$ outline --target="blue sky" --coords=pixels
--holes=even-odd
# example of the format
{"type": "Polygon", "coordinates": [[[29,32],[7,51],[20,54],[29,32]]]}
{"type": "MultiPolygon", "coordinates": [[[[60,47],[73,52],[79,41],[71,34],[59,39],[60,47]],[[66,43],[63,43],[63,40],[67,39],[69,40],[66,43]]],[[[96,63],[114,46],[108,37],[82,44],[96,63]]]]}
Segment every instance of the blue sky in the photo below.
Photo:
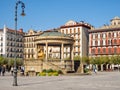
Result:
{"type": "MultiPolygon", "coordinates": [[[[23,28],[26,33],[29,29],[40,30],[46,30],[59,27],[59,26],[63,25],[69,20],[73,20],[78,22],[80,21],[84,21],[96,27],[99,27],[103,25],[103,24],[107,24],[111,23],[109,22],[113,17],[118,16],[120,17],[120,0],[22,0],[25,4],[25,10],[26,16],[24,17],[20,16],[21,11],[21,7],[19,4],[18,11],[18,29],[21,28],[23,28]]],[[[14,23],[15,11],[15,4],[17,0],[0,0],[0,28],[3,28],[4,24],[9,28],[15,29],[14,28],[14,23]]]]}

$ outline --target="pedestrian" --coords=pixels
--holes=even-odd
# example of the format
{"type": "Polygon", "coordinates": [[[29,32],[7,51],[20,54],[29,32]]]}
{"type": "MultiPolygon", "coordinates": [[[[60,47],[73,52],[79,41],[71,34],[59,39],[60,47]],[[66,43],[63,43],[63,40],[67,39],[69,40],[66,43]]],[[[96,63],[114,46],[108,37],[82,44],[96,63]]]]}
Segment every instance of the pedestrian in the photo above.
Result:
{"type": "Polygon", "coordinates": [[[13,69],[14,69],[12,65],[10,72],[11,70],[11,74],[13,77],[13,69]]]}
{"type": "Polygon", "coordinates": [[[21,76],[24,76],[24,67],[22,65],[20,69],[21,71],[21,76]]]}
{"type": "Polygon", "coordinates": [[[6,75],[5,74],[5,66],[3,64],[2,69],[2,76],[6,75]]]}
{"type": "Polygon", "coordinates": [[[97,74],[97,69],[95,67],[94,70],[95,74],[97,74]]]}
{"type": "Polygon", "coordinates": [[[1,77],[2,68],[1,64],[0,67],[0,75],[1,77]]]}

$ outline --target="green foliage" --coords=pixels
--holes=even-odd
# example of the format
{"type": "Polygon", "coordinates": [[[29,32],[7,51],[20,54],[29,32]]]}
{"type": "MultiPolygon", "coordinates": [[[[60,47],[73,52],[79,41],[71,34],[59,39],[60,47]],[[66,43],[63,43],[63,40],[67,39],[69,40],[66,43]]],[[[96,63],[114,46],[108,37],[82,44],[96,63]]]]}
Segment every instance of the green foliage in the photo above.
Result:
{"type": "Polygon", "coordinates": [[[4,59],[1,55],[0,57],[0,65],[3,65],[4,63],[4,59]]]}
{"type": "Polygon", "coordinates": [[[41,71],[46,73],[46,69],[44,69],[41,71]]]}
{"type": "Polygon", "coordinates": [[[62,74],[64,73],[60,70],[57,71],[52,69],[47,69],[49,70],[43,69],[45,70],[41,70],[43,71],[36,75],[41,76],[47,76],[45,75],[50,76],[59,76],[57,75],[62,74]]]}
{"type": "Polygon", "coordinates": [[[39,72],[39,76],[46,76],[46,73],[45,72],[41,72],[40,74],[39,72]]]}
{"type": "MultiPolygon", "coordinates": [[[[14,64],[14,58],[5,58],[1,56],[0,57],[0,65],[4,65],[13,66],[14,64]]],[[[16,59],[16,63],[18,67],[19,66],[23,65],[23,61],[20,59],[16,59]]]]}
{"type": "Polygon", "coordinates": [[[58,70],[58,74],[62,74],[64,73],[60,70],[58,70]]]}
{"type": "Polygon", "coordinates": [[[59,75],[58,72],[54,72],[53,75],[54,76],[58,76],[59,75]]]}
{"type": "Polygon", "coordinates": [[[76,56],[72,59],[76,60],[79,60],[80,62],[81,57],[77,55],[78,56],[76,56]]]}
{"type": "Polygon", "coordinates": [[[46,73],[50,73],[54,71],[52,69],[48,69],[47,71],[46,69],[46,73]]]}
{"type": "Polygon", "coordinates": [[[8,62],[7,58],[3,58],[3,64],[8,64],[8,62]]]}
{"type": "Polygon", "coordinates": [[[120,64],[120,55],[118,55],[117,60],[118,60],[118,64],[120,64]]]}
{"type": "Polygon", "coordinates": [[[120,55],[116,55],[118,56],[112,56],[111,59],[113,64],[120,64],[120,55]]]}
{"type": "Polygon", "coordinates": [[[48,76],[52,76],[52,72],[47,74],[48,76]]]}
{"type": "Polygon", "coordinates": [[[67,57],[63,60],[70,60],[70,57],[67,57]]]}
{"type": "Polygon", "coordinates": [[[16,59],[17,66],[19,66],[23,65],[23,60],[19,59],[16,59]]]}
{"type": "Polygon", "coordinates": [[[84,73],[89,73],[90,70],[88,68],[84,68],[84,73]]]}
{"type": "Polygon", "coordinates": [[[8,64],[9,66],[13,66],[14,64],[14,59],[10,59],[9,61],[8,59],[8,64]]]}
{"type": "Polygon", "coordinates": [[[83,57],[81,58],[83,59],[81,59],[84,64],[90,64],[90,60],[89,57],[85,56],[83,57]]]}
{"type": "Polygon", "coordinates": [[[107,57],[109,56],[104,56],[92,58],[90,58],[90,63],[92,64],[96,64],[100,65],[103,64],[120,64],[120,55],[113,55],[115,56],[107,57]]]}
{"type": "Polygon", "coordinates": [[[97,64],[97,59],[93,58],[91,58],[91,64],[97,64]]]}

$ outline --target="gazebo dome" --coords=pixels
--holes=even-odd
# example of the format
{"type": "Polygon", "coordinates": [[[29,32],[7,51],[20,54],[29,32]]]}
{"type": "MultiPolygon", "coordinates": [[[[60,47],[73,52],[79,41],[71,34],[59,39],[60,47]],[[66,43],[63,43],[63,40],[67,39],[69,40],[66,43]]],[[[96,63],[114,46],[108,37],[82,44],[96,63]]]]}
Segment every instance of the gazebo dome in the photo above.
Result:
{"type": "Polygon", "coordinates": [[[112,18],[115,19],[120,19],[117,15],[116,17],[112,18]]]}
{"type": "Polygon", "coordinates": [[[115,17],[111,20],[111,25],[120,25],[120,18],[117,16],[115,17]]]}
{"type": "Polygon", "coordinates": [[[44,32],[39,36],[35,38],[36,43],[45,43],[47,39],[47,42],[50,42],[55,44],[56,43],[57,45],[58,41],[60,43],[66,43],[70,44],[74,43],[74,38],[69,36],[69,35],[61,33],[62,32],[54,31],[46,31],[44,32]]]}
{"type": "Polygon", "coordinates": [[[47,37],[57,36],[60,37],[58,36],[63,37],[70,37],[66,34],[64,34],[60,32],[56,31],[45,31],[44,33],[39,36],[42,37],[49,36],[47,37]]]}

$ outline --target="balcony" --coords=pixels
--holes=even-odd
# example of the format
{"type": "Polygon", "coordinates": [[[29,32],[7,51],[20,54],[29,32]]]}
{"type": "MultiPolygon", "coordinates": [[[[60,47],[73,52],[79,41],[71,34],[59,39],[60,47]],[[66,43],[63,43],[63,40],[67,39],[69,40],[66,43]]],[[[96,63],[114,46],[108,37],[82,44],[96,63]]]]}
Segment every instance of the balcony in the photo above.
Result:
{"type": "Polygon", "coordinates": [[[25,55],[35,54],[35,52],[24,52],[24,56],[25,55]]]}

